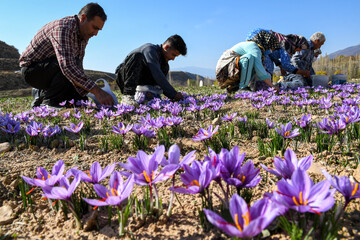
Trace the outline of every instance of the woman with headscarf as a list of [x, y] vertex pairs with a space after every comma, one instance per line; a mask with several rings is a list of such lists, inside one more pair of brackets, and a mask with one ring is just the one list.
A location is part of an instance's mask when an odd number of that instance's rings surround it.
[[[274, 36], [277, 40], [279, 42], [280, 48], [274, 50], [270, 53], [268, 52], [264, 54], [264, 59], [263, 63], [267, 71], [272, 75], [274, 70], [274, 64], [280, 68], [281, 74], [285, 76], [289, 73], [290, 74], [299, 74], [307, 78], [310, 74], [309, 70], [299, 69], [291, 63], [291, 59], [292, 55], [299, 51], [303, 49], [309, 49], [309, 44], [305, 37], [298, 35], [292, 34], [286, 35], [275, 32], [271, 30], [256, 29], [249, 33], [247, 40], [249, 41], [256, 40], [265, 32]], [[262, 82], [256, 81], [256, 88], [259, 89], [266, 88]]]
[[248, 41], [239, 43], [224, 52], [218, 61], [216, 68], [216, 76], [221, 88], [227, 88], [230, 93], [239, 89], [248, 89], [250, 84], [251, 86], [254, 81], [254, 72], [259, 80], [262, 81], [269, 87], [274, 87], [271, 81], [270, 76], [266, 71], [262, 63], [262, 59], [265, 53], [266, 53], [281, 47], [277, 39], [273, 34], [266, 32], [260, 32], [255, 38]]

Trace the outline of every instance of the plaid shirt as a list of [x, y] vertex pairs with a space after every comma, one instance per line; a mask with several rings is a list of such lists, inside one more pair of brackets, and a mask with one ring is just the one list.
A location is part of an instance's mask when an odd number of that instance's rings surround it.
[[20, 67], [25, 67], [42, 60], [56, 56], [57, 59], [62, 72], [67, 79], [72, 83], [79, 94], [85, 96], [96, 84], [86, 76], [82, 67], [77, 64], [77, 59], [81, 60], [81, 66], [85, 54], [85, 49], [88, 41], [82, 40], [80, 37], [79, 21], [78, 16], [74, 15], [50, 22], [40, 29], [32, 40], [30, 44], [22, 54], [19, 59]]

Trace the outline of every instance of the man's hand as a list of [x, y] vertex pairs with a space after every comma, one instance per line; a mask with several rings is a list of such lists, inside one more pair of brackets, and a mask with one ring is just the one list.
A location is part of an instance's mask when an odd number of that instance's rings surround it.
[[310, 71], [306, 70], [303, 70], [299, 69], [296, 73], [301, 75], [306, 78], [309, 78], [310, 76]]
[[178, 92], [177, 92], [173, 99], [175, 101], [179, 101], [184, 99], [184, 97], [182, 93]]
[[100, 104], [104, 105], [113, 106], [114, 104], [114, 100], [111, 95], [101, 89], [100, 87], [96, 86], [89, 91], [94, 94], [96, 98], [100, 103]]

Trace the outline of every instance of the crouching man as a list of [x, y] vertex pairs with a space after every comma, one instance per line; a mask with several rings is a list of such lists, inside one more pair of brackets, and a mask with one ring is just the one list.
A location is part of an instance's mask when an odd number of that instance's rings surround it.
[[178, 35], [172, 35], [163, 44], [159, 45], [148, 43], [143, 45], [129, 53], [129, 54], [121, 64], [116, 68], [117, 82], [123, 95], [121, 103], [128, 105], [137, 105], [139, 101], [150, 100], [154, 98], [160, 98], [162, 93], [170, 99], [178, 101], [183, 99], [183, 95], [175, 90], [173, 86], [169, 83], [166, 77], [169, 71], [169, 66], [168, 62], [175, 59], [178, 55], [186, 55], [187, 51], [186, 45], [182, 38]]

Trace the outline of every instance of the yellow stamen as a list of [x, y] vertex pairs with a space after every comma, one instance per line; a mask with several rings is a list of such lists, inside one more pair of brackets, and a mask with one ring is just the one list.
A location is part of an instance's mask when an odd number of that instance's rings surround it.
[[195, 185], [199, 187], [200, 187], [199, 182], [197, 180], [193, 180], [190, 184], [191, 186], [195, 186]]
[[293, 200], [296, 205], [299, 206], [299, 204], [296, 199], [294, 195], [293, 198]]
[[118, 193], [116, 189], [112, 188], [111, 187], [111, 191], [113, 195], [114, 196], [118, 196]]
[[299, 201], [302, 206], [303, 204], [302, 191], [301, 193], [300, 191], [299, 196]]
[[145, 170], [143, 172], [145, 178], [147, 182], [151, 182], [151, 181]]
[[106, 193], [107, 197], [109, 197], [109, 193], [107, 191]]
[[238, 221], [238, 214], [235, 214], [235, 223], [237, 228], [242, 232], [243, 232], [243, 231]]
[[284, 136], [288, 137], [290, 135], [290, 131], [286, 131], [284, 135]]
[[248, 210], [243, 216], [242, 214], [242, 216], [244, 220], [244, 226], [246, 227], [250, 222], [250, 216], [251, 218], [250, 213]]
[[[358, 187], [358, 183], [356, 183], [354, 189], [353, 187], [352, 195], [351, 196], [355, 195], [356, 191], [357, 193]], [[352, 185], [353, 185], [353, 184], [352, 183]]]

